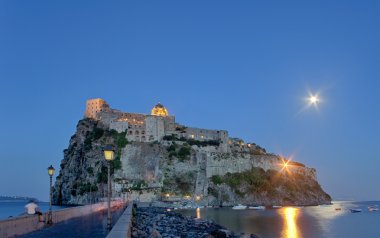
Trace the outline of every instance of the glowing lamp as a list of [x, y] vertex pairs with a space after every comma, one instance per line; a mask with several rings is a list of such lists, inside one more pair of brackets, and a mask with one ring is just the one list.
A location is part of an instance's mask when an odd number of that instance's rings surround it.
[[55, 171], [54, 167], [52, 165], [48, 167], [48, 172], [49, 176], [53, 176]]
[[109, 145], [108, 145], [104, 148], [103, 153], [104, 151], [104, 156], [107, 161], [111, 161], [114, 160], [114, 152], [113, 148]]

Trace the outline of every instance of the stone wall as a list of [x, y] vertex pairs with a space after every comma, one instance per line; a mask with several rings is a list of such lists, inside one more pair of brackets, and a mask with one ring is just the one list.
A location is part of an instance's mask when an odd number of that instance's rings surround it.
[[109, 128], [115, 130], [119, 133], [121, 133], [128, 129], [128, 122], [120, 121], [112, 121], [110, 124]]
[[163, 137], [165, 134], [165, 122], [163, 117], [151, 116], [147, 116], [145, 120], [146, 126], [146, 134], [147, 140], [144, 141], [161, 141]]
[[113, 227], [109, 234], [108, 233], [107, 238], [129, 238], [131, 237], [132, 223], [133, 214], [132, 213], [132, 204], [129, 204], [128, 206], [117, 222]]
[[105, 101], [100, 98], [96, 98], [98, 99], [91, 99], [87, 100], [86, 105], [85, 117], [88, 118], [94, 119], [98, 119], [98, 113], [99, 113], [104, 110], [109, 108], [109, 106]]

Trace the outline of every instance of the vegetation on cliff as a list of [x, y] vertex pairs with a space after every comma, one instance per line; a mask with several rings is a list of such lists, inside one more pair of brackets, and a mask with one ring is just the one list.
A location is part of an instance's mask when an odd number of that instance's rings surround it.
[[[238, 199], [244, 200], [244, 198], [254, 197], [255, 200], [263, 204], [271, 205], [276, 204], [292, 204], [305, 205], [318, 204], [318, 201], [326, 201], [327, 204], [332, 198], [326, 193], [322, 189], [318, 182], [306, 175], [298, 173], [293, 173], [286, 171], [266, 170], [256, 167], [254, 167], [249, 170], [239, 173], [228, 173], [223, 176], [214, 175], [210, 179], [214, 186], [210, 186], [209, 192], [215, 197], [218, 198], [220, 185], [224, 184], [228, 186], [234, 194], [238, 195]], [[229, 199], [228, 196], [224, 196], [225, 201]]]
[[56, 204], [75, 203], [84, 203], [78, 200], [79, 196], [86, 196], [87, 200], [92, 200], [103, 196], [104, 190], [104, 186], [107, 182], [107, 164], [104, 159], [102, 150], [106, 144], [110, 144], [114, 146], [115, 150], [115, 158], [111, 163], [111, 175], [122, 168], [121, 157], [121, 151], [128, 143], [126, 136], [127, 131], [120, 133], [114, 130], [109, 130], [105, 128], [97, 122], [89, 119], [83, 119], [78, 122], [77, 131], [71, 138], [69, 146], [64, 152], [64, 158], [60, 164], [61, 169], [57, 178], [53, 193], [53, 198]]

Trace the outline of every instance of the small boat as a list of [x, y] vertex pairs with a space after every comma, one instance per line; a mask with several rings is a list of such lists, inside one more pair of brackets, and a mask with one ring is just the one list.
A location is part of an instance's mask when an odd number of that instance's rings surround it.
[[274, 209], [282, 208], [282, 206], [279, 206], [275, 205], [271, 207]]
[[368, 209], [370, 212], [375, 211], [379, 211], [379, 208], [376, 206], [369, 206]]
[[335, 208], [336, 211], [341, 211], [343, 209], [341, 208]]
[[259, 210], [265, 210], [266, 209], [265, 206], [249, 206], [248, 209]]
[[351, 213], [357, 213], [362, 212], [362, 209], [350, 209]]
[[247, 208], [247, 206], [239, 204], [237, 205], [232, 207], [233, 210], [243, 210]]

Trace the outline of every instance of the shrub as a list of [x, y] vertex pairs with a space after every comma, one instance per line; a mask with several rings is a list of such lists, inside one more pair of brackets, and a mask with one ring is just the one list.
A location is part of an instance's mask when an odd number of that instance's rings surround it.
[[104, 132], [105, 131], [101, 128], [99, 128], [95, 127], [92, 133], [92, 136], [94, 140], [97, 140], [103, 136]]
[[92, 141], [91, 137], [87, 137], [84, 142], [84, 150], [86, 151], [90, 151], [92, 148]]
[[148, 186], [146, 182], [143, 180], [140, 180], [133, 182], [131, 189], [132, 190], [143, 190], [141, 189]]
[[100, 183], [106, 184], [108, 181], [107, 167], [103, 166], [102, 165], [101, 170], [97, 175], [97, 182]]
[[223, 182], [223, 181], [222, 177], [218, 175], [215, 175], [211, 177], [211, 181], [216, 185], [222, 184]]
[[174, 143], [168, 147], [167, 150], [169, 152], [176, 151], [177, 147], [177, 144]]
[[120, 159], [120, 156], [118, 156], [112, 161], [111, 165], [114, 171], [115, 170], [120, 170], [122, 167], [122, 163]]
[[93, 175], [94, 169], [91, 167], [89, 167], [86, 169], [89, 174], [92, 175]]
[[183, 160], [184, 159], [188, 156], [190, 155], [190, 148], [188, 147], [181, 147], [178, 152], [178, 157]]
[[98, 187], [95, 185], [93, 185], [88, 182], [85, 184], [80, 184], [79, 190], [79, 194], [82, 195], [89, 192], [94, 192], [98, 191]]
[[164, 139], [162, 140], [173, 141], [178, 139], [177, 135], [173, 134], [171, 135], [166, 135], [162, 138]]

